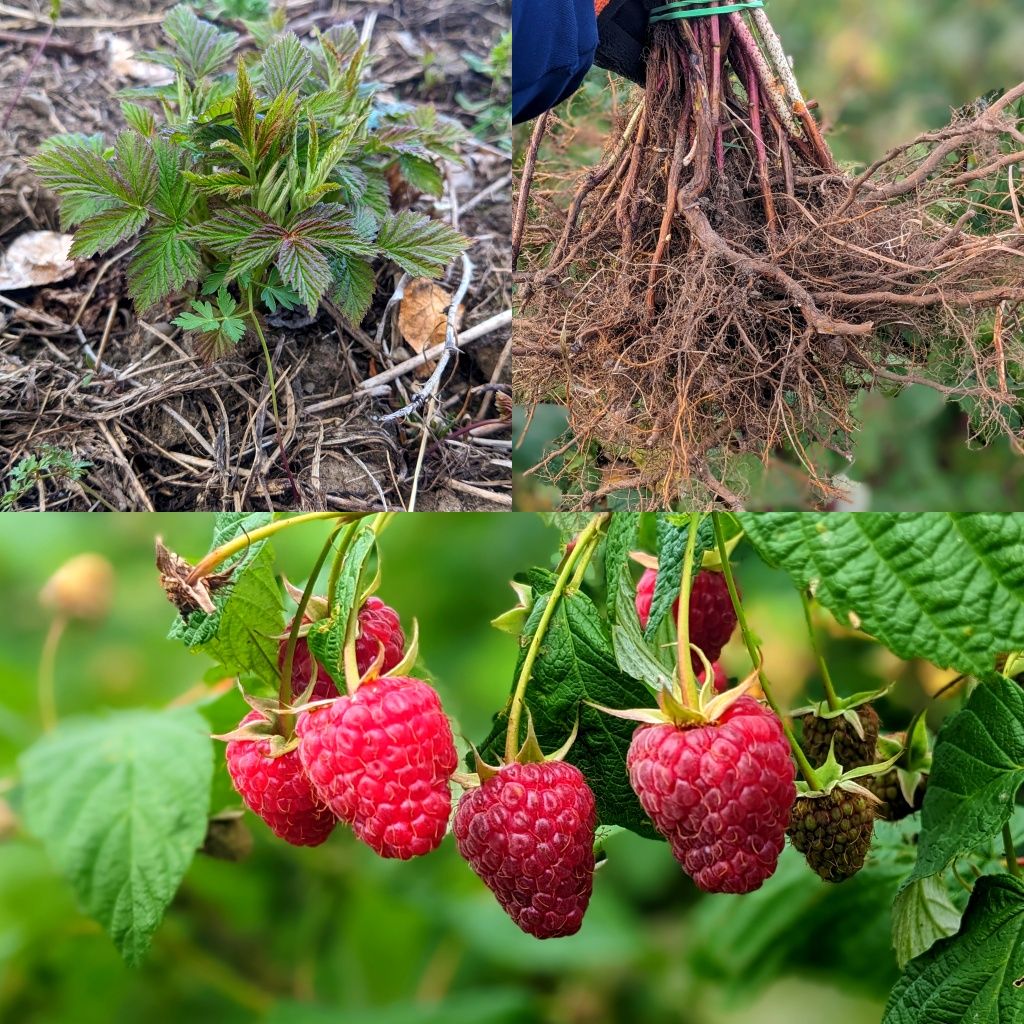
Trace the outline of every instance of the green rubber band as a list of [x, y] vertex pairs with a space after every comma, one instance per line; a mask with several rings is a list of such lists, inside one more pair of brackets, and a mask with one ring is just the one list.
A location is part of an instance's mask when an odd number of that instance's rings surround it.
[[717, 7], [699, 7], [707, 0], [676, 0], [654, 9], [650, 14], [649, 20], [651, 23], [718, 15], [747, 9], [764, 8], [764, 0], [740, 0]]

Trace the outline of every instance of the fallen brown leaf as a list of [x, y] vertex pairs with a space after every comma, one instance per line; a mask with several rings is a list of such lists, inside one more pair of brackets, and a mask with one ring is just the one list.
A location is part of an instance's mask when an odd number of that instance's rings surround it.
[[[406, 286], [399, 313], [399, 329], [406, 344], [417, 354], [444, 341], [447, 321], [447, 311], [453, 297], [447, 290], [428, 278], [416, 278]], [[416, 375], [420, 377], [429, 376], [433, 360], [416, 368]], [[457, 328], [465, 308], [460, 305], [456, 318]]]

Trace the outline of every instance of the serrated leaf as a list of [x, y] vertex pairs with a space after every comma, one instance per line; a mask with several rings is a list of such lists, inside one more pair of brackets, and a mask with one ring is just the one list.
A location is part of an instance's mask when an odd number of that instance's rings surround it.
[[145, 107], [125, 100], [121, 105], [122, 114], [129, 125], [145, 137], [152, 137], [156, 131], [156, 123], [155, 116], [152, 111]]
[[991, 839], [1012, 816], [1016, 794], [1024, 780], [1024, 691], [1013, 681], [1001, 678], [978, 685], [962, 710], [945, 721], [936, 739], [932, 766], [921, 814], [921, 833], [917, 862], [909, 882], [939, 872], [956, 857]]
[[274, 97], [282, 93], [299, 92], [312, 71], [312, 59], [307, 49], [302, 46], [297, 36], [293, 33], [288, 33], [273, 41], [265, 51], [261, 60], [263, 88], [267, 96]]
[[30, 831], [41, 838], [51, 859], [70, 883], [83, 909], [108, 931], [128, 965], [138, 965], [148, 949], [151, 939], [205, 834], [212, 772], [212, 746], [203, 717], [190, 708], [165, 711], [123, 711], [96, 718], [67, 719], [25, 752], [20, 761], [23, 778], [25, 822]]
[[398, 166], [402, 176], [414, 189], [432, 196], [440, 196], [443, 191], [443, 178], [441, 172], [436, 165], [426, 158], [412, 154], [401, 154], [398, 160]]
[[899, 966], [903, 969], [909, 961], [927, 950], [937, 941], [957, 932], [962, 914], [954, 904], [942, 879], [935, 876], [929, 876], [915, 881], [900, 891], [893, 902], [893, 945]]
[[232, 102], [232, 113], [234, 122], [241, 138], [243, 147], [250, 153], [255, 153], [257, 123], [256, 98], [250, 83], [244, 60], [239, 59], [237, 67], [236, 84]]
[[70, 135], [55, 137], [47, 141], [32, 160], [31, 165], [45, 185], [56, 193], [61, 200], [61, 225], [65, 228], [71, 227], [115, 204], [134, 205], [134, 195], [97, 148], [97, 137]]
[[996, 654], [1024, 647], [1024, 515], [930, 513], [910, 514], [854, 513], [742, 513], [737, 516], [760, 554], [769, 564], [783, 568], [802, 588], [814, 582], [816, 598], [842, 623], [858, 625], [903, 659], [924, 658], [936, 664], [980, 676], [992, 673]]
[[[658, 573], [650, 611], [644, 634], [648, 642], [654, 638], [680, 593], [682, 571], [688, 534], [690, 516], [686, 514], [660, 513], [656, 517], [656, 532], [658, 547]], [[704, 552], [714, 546], [713, 527], [710, 518], [705, 517], [698, 528], [694, 555], [693, 576], [699, 571]]]
[[285, 284], [293, 289], [299, 296], [311, 315], [315, 315], [321, 299], [331, 284], [332, 278], [330, 265], [326, 256], [311, 242], [305, 239], [291, 237], [281, 243], [275, 264]]
[[[579, 715], [579, 734], [566, 759], [581, 769], [595, 793], [600, 824], [621, 826], [650, 838], [658, 838], [629, 783], [625, 760], [636, 724], [600, 712], [586, 702], [619, 709], [654, 705], [647, 687], [623, 674], [616, 662], [607, 628], [590, 598], [580, 591], [563, 596], [554, 613], [535, 662], [525, 698], [539, 741], [546, 754], [557, 749], [566, 741]], [[521, 638], [521, 650], [513, 680], [518, 678], [529, 642], [546, 607], [556, 576], [544, 570], [536, 569], [518, 579], [534, 588], [535, 600]], [[507, 708], [496, 717], [491, 733], [478, 749], [492, 763], [501, 758], [507, 723]]]
[[369, 310], [376, 288], [376, 276], [369, 262], [356, 258], [337, 257], [330, 262], [333, 279], [333, 286], [330, 297], [351, 324], [358, 326]]
[[440, 275], [446, 265], [467, 247], [468, 240], [444, 223], [409, 211], [402, 211], [397, 214], [383, 218], [376, 241], [378, 246], [388, 258], [415, 277], [435, 277]]
[[630, 575], [623, 571], [619, 576], [616, 592], [618, 597], [612, 630], [613, 646], [617, 663], [624, 673], [657, 689], [665, 688], [671, 684], [672, 672], [658, 660], [657, 656], [644, 639], [635, 605], [635, 591]]
[[139, 312], [145, 311], [170, 294], [182, 289], [187, 282], [197, 278], [201, 268], [199, 253], [175, 224], [150, 225], [141, 237], [128, 266], [128, 286]]
[[620, 578], [627, 566], [629, 553], [635, 545], [639, 526], [639, 513], [619, 512], [611, 516], [606, 538], [604, 559], [606, 590], [606, 604], [609, 621], [615, 621], [615, 610]]
[[282, 231], [264, 212], [248, 206], [237, 206], [228, 211], [221, 212], [199, 225], [190, 228], [187, 233], [187, 238], [226, 256], [234, 256], [239, 246], [251, 239], [258, 232], [268, 229], [272, 237], [280, 237]]
[[75, 231], [73, 243], [68, 253], [72, 258], [89, 257], [96, 253], [109, 250], [125, 239], [134, 235], [145, 225], [149, 218], [148, 210], [142, 208], [116, 205], [84, 219]]
[[985, 876], [977, 880], [957, 935], [938, 941], [926, 952], [911, 961], [893, 989], [882, 1024], [985, 1024], [1016, 1024], [1024, 1019], [1024, 938], [1024, 881], [1006, 875]]
[[237, 32], [220, 32], [213, 24], [198, 18], [189, 6], [181, 4], [171, 9], [165, 16], [162, 25], [164, 33], [173, 44], [178, 58], [188, 71], [192, 80], [200, 79], [213, 74], [223, 68], [233, 51], [238, 38]]
[[146, 139], [134, 131], [123, 131], [118, 136], [115, 144], [116, 164], [118, 172], [127, 184], [134, 199], [134, 205], [145, 206], [154, 199], [158, 187], [157, 168], [154, 153]]
[[[200, 649], [216, 659], [229, 675], [251, 673], [276, 687], [277, 635], [283, 630], [283, 615], [280, 596], [273, 570], [273, 550], [266, 540], [249, 545], [222, 567], [233, 571], [232, 582], [214, 593], [215, 612], [192, 611], [187, 620], [179, 615], [170, 629], [169, 638], [182, 640], [191, 650]], [[219, 513], [216, 518], [211, 550], [272, 521], [273, 513]]]

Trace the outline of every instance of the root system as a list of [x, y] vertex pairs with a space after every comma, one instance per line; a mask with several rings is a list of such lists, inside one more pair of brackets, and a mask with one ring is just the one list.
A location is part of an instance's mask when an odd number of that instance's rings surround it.
[[[925, 383], [967, 407], [978, 438], [1006, 434], [1019, 442], [1024, 295], [1024, 222], [1016, 189], [1024, 162], [1024, 84], [955, 117], [949, 126], [901, 145], [853, 178], [836, 164], [766, 16], [760, 10], [653, 26], [645, 95], [619, 125], [603, 163], [582, 177], [567, 209], [527, 173], [520, 183], [519, 209], [531, 211], [521, 240], [526, 272], [519, 275], [515, 378], [516, 400], [528, 406], [554, 400], [567, 405], [574, 442], [619, 468], [605, 488], [584, 485], [578, 461], [561, 462], [553, 455], [533, 471], [555, 477], [587, 507], [600, 507], [610, 491], [628, 489], [647, 508], [684, 503], [741, 505], [735, 482], [740, 457], [767, 459], [782, 446], [801, 461], [822, 501], [835, 495], [821, 458], [828, 450], [849, 457], [853, 398], [863, 388]], [[543, 131], [531, 139], [530, 167]]]

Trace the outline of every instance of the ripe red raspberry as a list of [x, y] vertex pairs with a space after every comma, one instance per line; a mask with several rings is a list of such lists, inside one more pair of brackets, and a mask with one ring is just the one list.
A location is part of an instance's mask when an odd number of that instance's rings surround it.
[[[267, 823], [277, 836], [294, 845], [313, 846], [323, 843], [334, 829], [337, 820], [315, 793], [303, 769], [297, 747], [276, 758], [269, 756], [270, 739], [233, 739], [226, 745], [226, 762], [233, 784], [247, 806]], [[241, 725], [260, 719], [261, 713], [252, 710], [242, 721]]]
[[716, 722], [682, 729], [672, 724], [641, 726], [635, 732], [627, 758], [630, 782], [657, 830], [669, 840], [675, 857], [703, 891], [710, 892], [743, 893], [757, 889], [775, 872], [796, 792], [794, 784], [795, 769], [779, 718], [752, 698], [741, 697]]
[[521, 929], [539, 938], [565, 937], [578, 932], [591, 895], [595, 860], [593, 850], [596, 815], [594, 796], [581, 771], [566, 762], [510, 764], [462, 797], [452, 825], [459, 851], [475, 872], [494, 893], [503, 908]]
[[[384, 660], [380, 670], [382, 675], [402, 661], [405, 639], [397, 612], [378, 598], [371, 595], [359, 610], [356, 654], [358, 670], [361, 676], [370, 668], [378, 654], [378, 643], [384, 647]], [[293, 696], [300, 696], [309, 682], [312, 669], [312, 656], [305, 637], [298, 637], [293, 658], [292, 686]], [[317, 680], [309, 700], [331, 699], [340, 696], [337, 684], [325, 667], [317, 662]], [[279, 642], [278, 666], [283, 667], [287, 642], [287, 636]], [[292, 627], [289, 621], [286, 632]]]
[[[689, 624], [690, 642], [701, 649], [710, 662], [715, 662], [734, 631], [737, 620], [723, 573], [701, 569], [694, 578], [691, 590]], [[646, 628], [653, 600], [658, 570], [646, 569], [637, 585], [635, 603], [641, 627]], [[692, 661], [694, 672], [701, 672], [703, 667], [699, 658], [693, 653]], [[671, 609], [673, 620], [678, 616], [678, 598]]]
[[298, 716], [301, 761], [318, 794], [337, 816], [352, 825], [357, 836], [383, 857], [405, 859], [427, 853], [438, 847], [446, 832], [451, 808], [449, 781], [458, 764], [451, 728], [436, 691], [421, 679], [382, 677], [361, 685], [355, 693]]
[[405, 644], [405, 638], [397, 612], [377, 597], [371, 595], [360, 609], [358, 617], [358, 632], [356, 642], [356, 654], [359, 673], [363, 675], [370, 667], [378, 655], [379, 645], [384, 647], [384, 657], [380, 672], [382, 676], [402, 661]]

